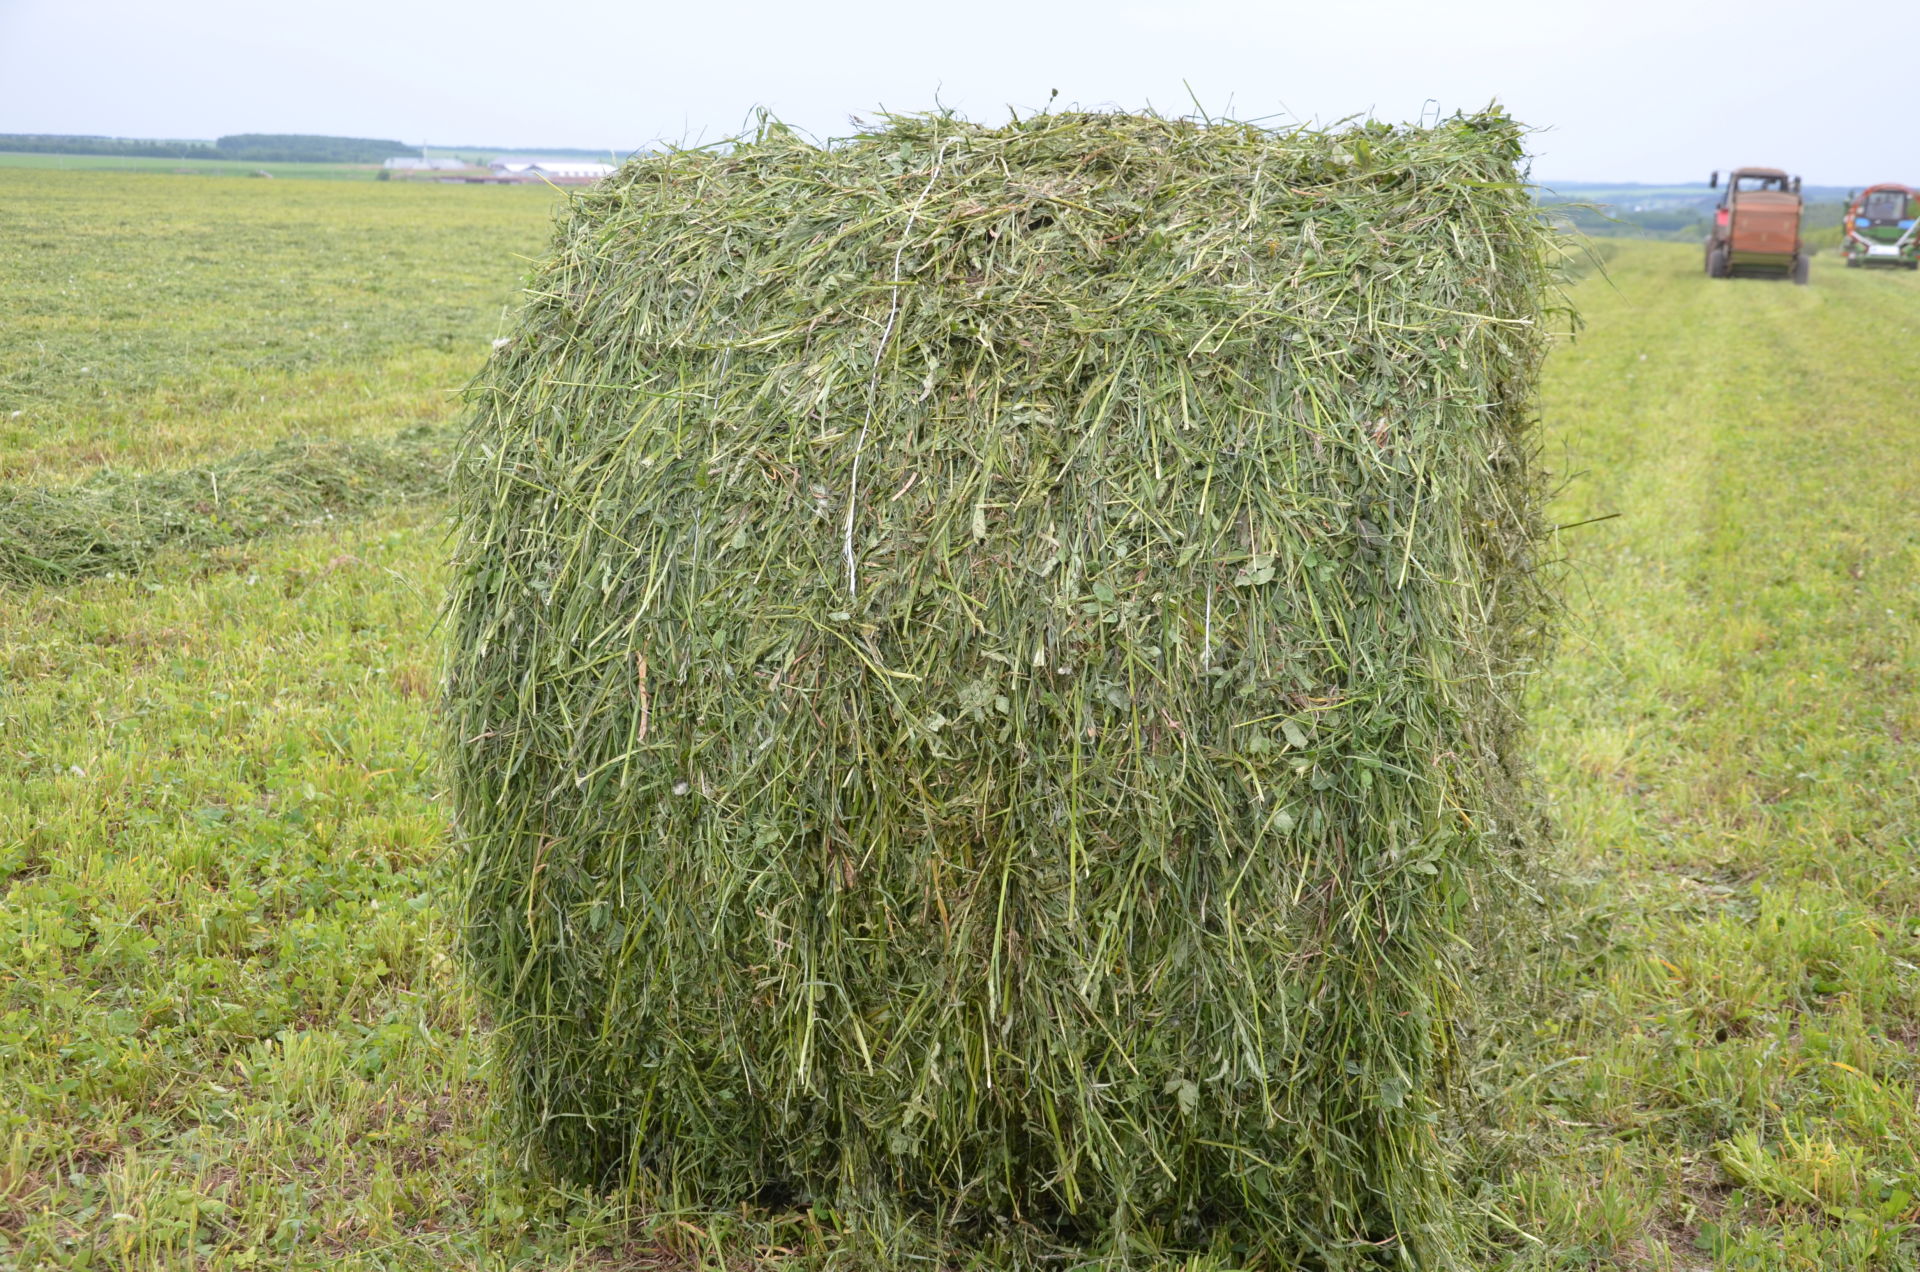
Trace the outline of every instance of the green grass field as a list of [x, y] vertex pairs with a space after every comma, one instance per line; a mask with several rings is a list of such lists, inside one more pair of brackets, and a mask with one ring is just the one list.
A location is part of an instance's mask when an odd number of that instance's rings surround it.
[[381, 436], [407, 424], [445, 422], [452, 395], [482, 359], [530, 258], [543, 250], [554, 193], [545, 187], [477, 187], [395, 182], [340, 185], [0, 170], [0, 281], [10, 302], [0, 330], [0, 477], [58, 478], [101, 466], [164, 467], [300, 436]]
[[336, 180], [374, 180], [382, 167], [377, 164], [259, 161], [219, 159], [163, 158], [145, 156], [71, 155], [0, 151], [0, 169], [47, 170], [66, 172], [101, 171], [109, 172], [223, 177], [249, 177], [264, 171], [276, 178]]
[[1571, 623], [1557, 663], [1537, 692], [1539, 738], [1571, 877], [1556, 939], [1564, 953], [1520, 1114], [1541, 1158], [1511, 1190], [1512, 1218], [1542, 1242], [1521, 1252], [1521, 1266], [1906, 1269], [1920, 1256], [1911, 1226], [1920, 1210], [1920, 718], [1920, 655], [1910, 640], [1920, 609], [1920, 514], [1912, 487], [1920, 366], [1884, 354], [1920, 328], [1920, 290], [1911, 278], [1860, 277], [1821, 257], [1811, 287], [1706, 281], [1693, 246], [1620, 245], [1607, 280], [1590, 277], [1576, 294], [1590, 328], [1550, 365], [1542, 406], [1567, 480], [1560, 522], [1619, 512], [1619, 519], [1569, 531]]
[[[1562, 840], [1521, 1028], [1475, 1077], [1494, 1119], [1488, 1268], [1910, 1270], [1920, 1258], [1920, 701], [1920, 508], [1912, 497], [1920, 365], [1888, 354], [1920, 324], [1920, 280], [1816, 262], [1813, 287], [1706, 281], [1693, 246], [1620, 242], [1573, 293], [1589, 325], [1551, 359], [1542, 402], [1562, 524], [1620, 515], [1564, 531], [1568, 634], [1535, 695], [1541, 765]], [[488, 1139], [484, 1029], [450, 959], [432, 712], [445, 524], [431, 499], [192, 552], [163, 550], [145, 569], [68, 585], [0, 585], [0, 1269], [863, 1267], [835, 1247], [832, 1216], [672, 1216], [566, 1195], [524, 1179]], [[547, 191], [0, 173], [0, 283], [15, 301], [0, 329], [0, 473], [54, 489], [102, 471], [173, 470], [298, 438], [377, 438], [447, 423], [553, 207]]]

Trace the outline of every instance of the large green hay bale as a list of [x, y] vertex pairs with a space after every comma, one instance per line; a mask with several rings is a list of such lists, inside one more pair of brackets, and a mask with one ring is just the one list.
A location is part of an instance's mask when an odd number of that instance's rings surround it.
[[955, 1236], [1010, 1219], [1068, 1249], [1216, 1248], [1262, 1263], [1309, 1252], [1329, 1267], [1448, 1261], [1459, 1245], [1446, 1112], [1480, 913], [1525, 858], [1515, 704], [1539, 624], [1537, 491], [1527, 399], [1543, 346], [1546, 233], [1518, 176], [1519, 130], [1496, 113], [1417, 130], [1270, 133], [1250, 126], [1071, 113], [989, 128], [918, 116], [829, 148], [771, 129], [729, 151], [646, 158], [572, 201], [515, 334], [480, 379], [462, 474], [449, 710], [470, 964], [498, 1022], [507, 1103], [548, 1169], [594, 1184], [625, 1179], [687, 1204], [799, 1197], [876, 1226], [907, 1214]]

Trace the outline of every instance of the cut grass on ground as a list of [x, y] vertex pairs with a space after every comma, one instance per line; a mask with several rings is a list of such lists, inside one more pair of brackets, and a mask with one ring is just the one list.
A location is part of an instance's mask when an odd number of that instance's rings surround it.
[[1573, 629], [1538, 698], [1538, 732], [1579, 909], [1564, 916], [1566, 955], [1519, 1127], [1546, 1156], [1512, 1187], [1513, 1219], [1543, 1242], [1516, 1253], [1523, 1267], [1911, 1269], [1920, 1184], [1915, 1045], [1920, 1036], [1920, 709], [1914, 695], [1920, 657], [1910, 637], [1920, 613], [1920, 508], [1913, 499], [1914, 408], [1920, 368], [1885, 354], [1920, 333], [1920, 289], [1910, 277], [1860, 276], [1823, 260], [1812, 287], [1704, 280], [1690, 247], [1623, 247], [1578, 293], [1590, 328], [1550, 366], [1544, 408], [1571, 479], [1560, 522], [1619, 512], [1620, 518], [1571, 532]]
[[315, 162], [255, 162], [233, 159], [173, 158], [133, 155], [68, 155], [32, 152], [0, 151], [0, 168], [15, 168], [36, 171], [106, 171], [123, 174], [186, 175], [213, 177], [248, 178], [264, 171], [276, 178], [285, 177], [328, 180], [375, 180], [382, 165]]
[[7, 321], [0, 323], [0, 479], [58, 480], [99, 467], [170, 468], [295, 437], [387, 436], [408, 425], [446, 423], [456, 408], [455, 395], [481, 363], [531, 258], [544, 248], [557, 195], [547, 188], [206, 180], [93, 172], [31, 172], [0, 167], [0, 292], [8, 297]]
[[422, 426], [389, 438], [342, 442], [295, 441], [231, 455], [193, 469], [153, 472], [106, 471], [77, 484], [44, 487], [19, 484], [0, 486], [0, 581], [60, 583], [106, 573], [133, 573], [168, 547], [202, 551], [340, 517], [445, 496], [452, 457], [452, 437]]
[[[1589, 329], [1549, 362], [1545, 404], [1554, 460], [1572, 478], [1556, 520], [1623, 514], [1571, 532], [1573, 629], [1538, 697], [1541, 753], [1571, 874], [1550, 932], [1534, 1038], [1504, 1078], [1513, 1169], [1497, 1193], [1514, 1227], [1489, 1267], [1908, 1272], [1915, 1264], [1916, 1037], [1920, 1035], [1920, 870], [1917, 866], [1920, 509], [1909, 493], [1920, 370], [1885, 356], [1920, 321], [1920, 280], [1817, 263], [1813, 288], [1705, 281], [1693, 248], [1622, 243], [1576, 291]], [[691, 1216], [637, 1218], [524, 1182], [487, 1143], [481, 1027], [446, 955], [439, 786], [427, 748], [444, 522], [428, 507], [190, 555], [170, 549], [139, 577], [0, 589], [0, 1268], [642, 1268], [823, 1262], [831, 1215], [793, 1216], [781, 1228]], [[463, 379], [485, 348], [442, 354], [401, 328], [435, 302], [401, 288], [388, 336], [311, 363], [348, 378], [362, 359], [431, 357]], [[281, 426], [253, 426], [244, 441], [145, 396], [179, 444], [145, 451], [130, 431], [100, 441], [124, 461], [244, 450]], [[196, 401], [196, 368], [237, 387], [249, 372], [230, 338], [172, 366], [177, 401]], [[451, 222], [367, 234], [459, 236], [459, 203], [422, 205]], [[37, 431], [7, 441], [9, 472], [36, 470]], [[52, 300], [37, 319], [57, 330], [117, 320], [63, 313]], [[160, 273], [157, 304], [190, 310]]]

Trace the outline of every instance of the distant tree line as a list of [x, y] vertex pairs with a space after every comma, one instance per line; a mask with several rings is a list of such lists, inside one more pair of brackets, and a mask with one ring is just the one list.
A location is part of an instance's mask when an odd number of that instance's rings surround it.
[[263, 162], [380, 163], [388, 158], [418, 154], [417, 148], [393, 140], [307, 135], [238, 134], [220, 137], [214, 143], [158, 141], [91, 136], [0, 134], [0, 151], [76, 155], [97, 155], [175, 159], [223, 159]]
[[182, 159], [210, 159], [221, 157], [213, 147], [203, 143], [150, 141], [91, 136], [0, 134], [0, 151], [76, 155], [100, 155]]
[[309, 135], [282, 135], [240, 134], [219, 137], [214, 147], [219, 157], [259, 162], [379, 163], [388, 158], [418, 155], [419, 148], [391, 140]]
[[[1550, 214], [1583, 233], [1593, 237], [1616, 237], [1698, 241], [1706, 235], [1712, 214], [1712, 200], [1703, 196], [1698, 206], [1633, 210], [1618, 207], [1549, 203], [1542, 205]], [[1803, 207], [1803, 234], [1838, 227], [1846, 204], [1809, 197]]]
[[1555, 221], [1589, 236], [1667, 239], [1690, 239], [1704, 233], [1706, 219], [1702, 212], [1692, 209], [1672, 209], [1629, 211], [1615, 207], [1545, 203], [1542, 209]]

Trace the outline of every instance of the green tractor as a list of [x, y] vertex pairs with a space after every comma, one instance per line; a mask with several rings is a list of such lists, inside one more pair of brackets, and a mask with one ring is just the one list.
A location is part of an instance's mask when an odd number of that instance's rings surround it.
[[1851, 268], [1888, 266], [1920, 269], [1920, 198], [1910, 187], [1896, 183], [1881, 183], [1854, 194], [1843, 223], [1843, 247], [1846, 265]]

